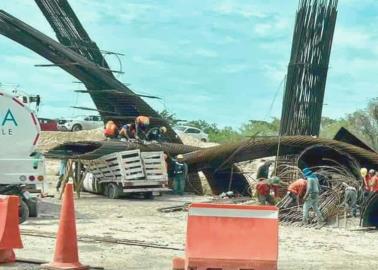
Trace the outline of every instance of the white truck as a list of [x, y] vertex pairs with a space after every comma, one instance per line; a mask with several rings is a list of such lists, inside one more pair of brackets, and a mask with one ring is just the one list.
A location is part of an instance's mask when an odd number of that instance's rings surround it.
[[58, 130], [63, 131], [72, 131], [89, 130], [93, 129], [102, 128], [104, 127], [104, 123], [100, 116], [92, 115], [90, 116], [78, 116], [74, 118], [69, 120], [61, 119], [58, 120]]
[[[29, 108], [28, 103], [24, 103], [18, 96], [11, 95], [4, 92], [0, 88], [0, 179], [0, 189], [10, 185], [24, 185], [33, 189], [41, 186], [45, 176], [45, 168], [43, 155], [34, 151], [40, 136], [40, 127], [39, 122], [34, 112]], [[37, 210], [33, 209], [29, 214], [36, 215]]]
[[154, 195], [165, 191], [169, 191], [168, 184], [167, 166], [165, 160], [163, 152], [142, 152], [139, 150], [130, 150], [126, 151], [118, 152], [103, 156], [97, 159], [93, 160], [82, 161], [84, 164], [88, 173], [84, 179], [83, 186], [86, 191], [97, 193], [101, 193], [110, 198], [115, 199], [127, 194], [143, 194], [145, 198], [153, 198]]

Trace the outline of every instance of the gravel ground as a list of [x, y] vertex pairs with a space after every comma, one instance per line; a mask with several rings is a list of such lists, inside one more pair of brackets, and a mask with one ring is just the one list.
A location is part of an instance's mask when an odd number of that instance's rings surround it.
[[[162, 213], [156, 210], [162, 207], [173, 206], [195, 201], [206, 201], [210, 197], [189, 195], [181, 197], [166, 195], [151, 200], [137, 199], [127, 199], [113, 200], [100, 196], [87, 193], [83, 193], [81, 199], [75, 201], [76, 206], [77, 226], [78, 236], [103, 237], [134, 241], [139, 241], [143, 244], [151, 244], [158, 245], [162, 248], [155, 248], [98, 242], [87, 242], [79, 241], [80, 261], [84, 264], [103, 267], [110, 270], [137, 269], [166, 270], [171, 269], [171, 261], [174, 256], [183, 256], [184, 252], [180, 249], [184, 248], [187, 212]], [[287, 270], [310, 269], [376, 269], [378, 265], [378, 231], [361, 230], [358, 226], [358, 219], [349, 219], [347, 228], [336, 228], [329, 226], [318, 230], [291, 226], [280, 226], [279, 257], [279, 269]], [[37, 236], [26, 235], [32, 231], [47, 236], [56, 233], [58, 226], [60, 206], [60, 201], [55, 198], [43, 198], [40, 203], [40, 216], [29, 220], [21, 226], [24, 249], [16, 251], [17, 257], [48, 261], [52, 259], [54, 251], [55, 239]], [[78, 134], [58, 133], [44, 134], [40, 147], [44, 150], [65, 140], [79, 140], [88, 133], [83, 132]], [[14, 264], [12, 265], [2, 265], [0, 269], [20, 270], [25, 269], [38, 269], [38, 265]], [[59, 163], [55, 161], [47, 161], [47, 172], [51, 175], [55, 174]], [[55, 194], [54, 187], [55, 177], [51, 177], [47, 180], [45, 188], [51, 194]], [[91, 135], [91, 139], [102, 139], [100, 130], [96, 133]], [[253, 170], [256, 164], [243, 164]]]
[[[179, 205], [185, 202], [198, 201], [204, 201], [210, 198], [190, 195], [180, 197], [169, 195], [158, 197], [153, 200], [131, 199], [111, 200], [101, 196], [85, 193], [80, 200], [76, 200], [77, 228], [79, 236], [86, 236], [109, 237], [120, 239], [136, 240], [170, 248], [182, 249], [184, 245], [186, 222], [186, 212], [161, 213], [156, 210], [161, 207]], [[359, 220], [349, 220], [348, 229], [327, 227], [319, 230], [287, 226], [280, 226], [279, 269], [374, 269], [378, 264], [377, 254], [378, 246], [378, 231], [359, 231], [356, 224]], [[171, 269], [171, 261], [173, 256], [182, 256], [184, 251], [96, 242], [83, 242], [79, 241], [81, 263], [96, 266], [101, 266], [107, 269]], [[41, 203], [41, 214], [39, 218], [31, 219], [21, 226], [22, 231], [26, 232], [35, 231], [44, 234], [55, 233], [57, 229], [60, 201], [55, 198], [45, 198]], [[47, 261], [51, 260], [54, 251], [55, 239], [23, 235], [24, 249], [16, 251], [18, 258], [29, 258]], [[23, 265], [9, 265], [0, 269], [39, 269], [35, 266]]]

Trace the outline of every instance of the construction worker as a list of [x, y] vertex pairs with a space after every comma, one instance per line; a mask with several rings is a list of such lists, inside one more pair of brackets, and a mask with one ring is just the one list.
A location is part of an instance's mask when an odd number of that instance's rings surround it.
[[136, 134], [136, 130], [135, 125], [136, 124], [133, 123], [129, 124], [123, 125], [119, 133], [119, 136], [121, 137], [121, 141], [123, 139], [129, 140], [130, 139], [135, 139]]
[[[256, 186], [256, 193], [258, 200], [261, 205], [266, 205], [267, 203], [273, 205], [274, 205], [274, 198], [275, 196], [276, 198], [278, 194], [278, 190], [277, 187], [280, 183], [280, 179], [278, 177], [274, 177], [269, 179], [260, 178], [259, 181]], [[273, 197], [271, 193], [271, 191], [274, 193], [274, 197]]]
[[256, 175], [257, 180], [258, 179], [263, 178], [268, 179], [269, 177], [269, 169], [273, 162], [274, 161], [267, 161], [263, 159], [260, 161], [264, 163], [262, 165], [258, 167]]
[[351, 210], [352, 212], [353, 217], [356, 217], [357, 213], [357, 192], [356, 188], [345, 183], [342, 183], [345, 188], [344, 199], [345, 210], [348, 215]]
[[304, 199], [303, 212], [303, 224], [308, 224], [309, 220], [309, 209], [310, 211], [311, 207], [316, 214], [317, 219], [317, 223], [324, 222], [324, 219], [320, 211], [319, 204], [319, 198], [320, 188], [319, 181], [315, 174], [308, 168], [304, 168], [303, 170], [303, 174], [306, 179], [307, 179], [307, 183], [306, 192], [303, 198]]
[[183, 162], [183, 154], [182, 156], [181, 154], [177, 156], [175, 160], [173, 160], [173, 190], [174, 194], [180, 195], [184, 195], [185, 186], [188, 173], [188, 168], [187, 164]]
[[105, 127], [104, 132], [105, 137], [109, 140], [116, 139], [118, 136], [118, 127], [115, 123], [114, 121], [110, 120], [106, 123]]
[[146, 137], [148, 141], [152, 141], [163, 142], [165, 141], [164, 135], [166, 134], [167, 130], [167, 128], [163, 126], [161, 127], [155, 127], [151, 129], [146, 133]]
[[366, 191], [371, 192], [369, 191], [373, 191], [371, 190], [371, 186], [370, 182], [372, 178], [373, 178], [375, 174], [375, 170], [371, 169], [370, 169], [368, 174], [365, 176], [364, 181], [366, 184]]
[[146, 133], [150, 123], [150, 118], [147, 116], [137, 116], [135, 120], [136, 138], [139, 139], [141, 138], [144, 139], [146, 135], [144, 134]]
[[369, 191], [369, 187], [367, 179], [368, 172], [366, 168], [361, 168], [360, 173], [363, 179], [363, 187], [364, 191]]
[[58, 193], [60, 188], [64, 177], [67, 164], [67, 160], [65, 159], [63, 160], [61, 160], [60, 164], [59, 173], [58, 182], [57, 180], [56, 189]]
[[378, 192], [378, 171], [375, 171], [374, 175], [370, 178], [369, 182], [370, 192]]
[[300, 201], [304, 196], [306, 192], [307, 186], [307, 182], [306, 180], [301, 178], [302, 179], [299, 179], [290, 184], [288, 188], [288, 193], [287, 193], [291, 199], [290, 206], [293, 202], [294, 203], [299, 207]]

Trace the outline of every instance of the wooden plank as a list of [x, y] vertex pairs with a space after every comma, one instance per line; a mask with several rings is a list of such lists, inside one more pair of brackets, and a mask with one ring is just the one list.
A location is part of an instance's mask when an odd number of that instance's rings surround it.
[[136, 168], [127, 170], [126, 174], [129, 175], [136, 172], [143, 172], [143, 169], [139, 167], [140, 168]]
[[146, 172], [147, 175], [154, 174], [163, 174], [165, 173], [161, 170], [152, 169], [148, 170]]
[[124, 177], [128, 180], [130, 180], [138, 178], [144, 178], [144, 173], [138, 173], [140, 174], [127, 175]]
[[140, 161], [141, 160], [139, 156], [137, 157], [129, 158], [125, 159], [121, 159], [123, 160], [123, 162], [129, 163], [135, 161]]

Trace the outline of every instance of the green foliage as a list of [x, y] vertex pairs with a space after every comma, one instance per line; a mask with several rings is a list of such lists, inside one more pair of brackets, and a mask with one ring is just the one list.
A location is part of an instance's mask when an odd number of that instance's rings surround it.
[[371, 100], [368, 104], [367, 108], [363, 110], [359, 110], [353, 113], [348, 115], [347, 118], [348, 122], [353, 126], [353, 129], [356, 133], [356, 135], [361, 137], [369, 144], [374, 148], [378, 150], [378, 98], [376, 98]]
[[171, 113], [166, 110], [164, 110], [160, 112], [161, 117], [165, 120], [172, 126], [174, 126], [182, 120], [177, 119], [176, 115], [174, 114], [176, 113]]
[[240, 132], [243, 136], [247, 137], [254, 136], [277, 136], [279, 132], [279, 130], [280, 120], [277, 118], [273, 118], [272, 122], [263, 121], [259, 120], [251, 120], [247, 123], [242, 125], [241, 129], [240, 127]]
[[209, 135], [209, 140], [213, 142], [220, 142], [218, 143], [229, 141], [237, 141], [242, 139], [242, 135], [240, 134], [235, 130], [231, 127], [218, 128], [216, 124], [214, 123], [209, 123], [203, 120], [194, 120], [196, 121], [191, 121], [186, 123], [185, 125], [190, 126], [192, 126], [198, 128], [202, 130]]
[[[332, 139], [341, 127], [345, 127], [350, 131], [375, 149], [378, 149], [378, 97], [370, 101], [365, 109], [359, 110], [340, 119], [332, 119], [328, 117], [322, 117], [320, 132], [320, 137], [328, 138]], [[258, 120], [251, 120], [240, 127], [240, 129], [234, 129], [230, 127], [219, 128], [215, 123], [209, 123], [204, 120], [198, 120], [185, 123], [185, 125], [199, 128], [209, 135], [209, 140], [213, 142], [223, 142], [238, 141], [244, 138], [254, 136], [277, 136], [279, 132], [280, 122], [279, 118], [273, 118], [270, 122]], [[179, 121], [174, 114], [165, 110], [160, 113], [167, 121], [173, 125], [176, 125]]]

